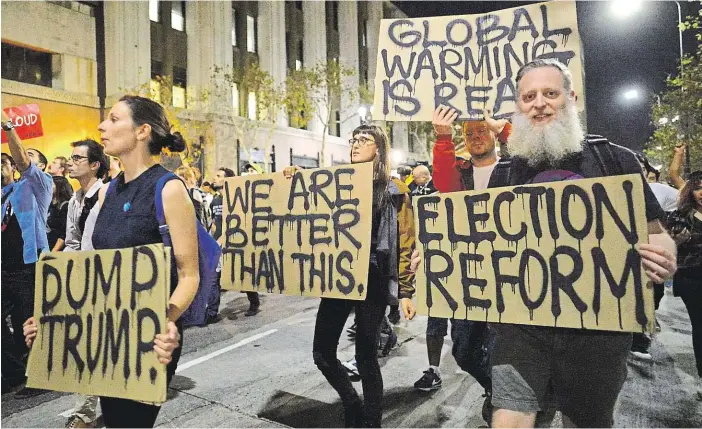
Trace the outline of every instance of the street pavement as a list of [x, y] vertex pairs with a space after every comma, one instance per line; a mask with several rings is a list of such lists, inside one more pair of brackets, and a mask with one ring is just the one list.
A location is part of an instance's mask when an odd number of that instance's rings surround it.
[[[206, 327], [186, 329], [184, 336], [185, 345], [178, 372], [169, 390], [169, 400], [163, 407], [157, 421], [158, 427], [343, 427], [341, 405], [337, 396], [314, 365], [311, 350], [318, 299], [262, 294], [262, 312], [252, 318], [243, 316], [248, 304], [245, 294], [226, 292], [222, 300], [222, 321]], [[658, 313], [662, 331], [653, 341], [651, 361], [629, 358], [629, 375], [622, 392], [614, 423], [619, 427], [702, 427], [702, 403], [694, 399], [696, 373], [691, 342], [691, 327], [683, 303], [668, 291]], [[383, 426], [390, 427], [486, 427], [481, 417], [482, 389], [471, 376], [460, 371], [450, 355], [451, 342], [448, 337], [443, 351], [442, 368], [443, 388], [432, 393], [416, 392], [412, 386], [427, 366], [425, 336], [426, 318], [419, 317], [411, 322], [402, 321], [396, 328], [400, 338], [398, 345], [387, 358], [381, 359], [385, 390]], [[50, 393], [21, 401], [15, 400], [11, 394], [2, 395], [2, 427], [62, 427], [75, 404], [76, 394]], [[339, 346], [339, 358], [343, 360], [353, 358], [353, 346], [344, 333]], [[558, 415], [551, 426], [559, 428], [561, 421]], [[354, 383], [360, 392], [361, 383]]]

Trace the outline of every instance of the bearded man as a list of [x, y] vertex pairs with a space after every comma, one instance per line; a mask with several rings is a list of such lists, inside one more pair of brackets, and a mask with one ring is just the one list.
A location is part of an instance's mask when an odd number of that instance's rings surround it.
[[[627, 374], [626, 360], [632, 341], [632, 334], [625, 333], [506, 324], [492, 324], [496, 337], [491, 359], [493, 391], [492, 404], [495, 409], [491, 427], [533, 427], [537, 412], [554, 407], [562, 411], [566, 427], [611, 427], [613, 423], [613, 410]], [[602, 138], [585, 137], [576, 109], [571, 75], [567, 67], [555, 60], [539, 59], [522, 66], [517, 75], [517, 110], [512, 119], [513, 130], [507, 142], [512, 159], [501, 159], [493, 173], [488, 187], [511, 186], [535, 183], [628, 174], [641, 174], [641, 168], [633, 153]], [[645, 273], [655, 283], [662, 283], [676, 272], [675, 245], [660, 223], [665, 215], [645, 179], [643, 183], [650, 243], [640, 243], [638, 247]]]

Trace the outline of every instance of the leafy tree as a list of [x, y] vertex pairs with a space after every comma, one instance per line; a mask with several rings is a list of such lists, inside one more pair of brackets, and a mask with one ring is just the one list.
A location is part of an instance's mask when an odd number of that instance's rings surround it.
[[651, 112], [652, 123], [657, 127], [644, 152], [654, 163], [660, 163], [666, 173], [670, 164], [674, 146], [682, 143], [686, 144], [690, 157], [690, 171], [702, 169], [702, 48], [698, 42], [702, 41], [702, 36], [699, 32], [702, 10], [695, 16], [688, 17], [687, 21], [682, 24], [681, 30], [696, 32], [697, 48], [695, 54], [684, 56], [678, 70], [677, 76], [668, 77], [666, 90], [655, 97]]
[[[231, 94], [233, 85], [241, 82], [241, 88], [244, 94], [254, 93], [256, 99], [255, 112], [248, 112], [246, 116], [232, 110], [232, 120], [236, 134], [248, 160], [252, 161], [252, 150], [258, 150], [258, 144], [259, 136], [264, 135], [264, 159], [269, 160], [272, 140], [279, 117], [286, 100], [284, 85], [277, 85], [271, 75], [254, 62], [247, 65], [241, 74], [235, 70], [218, 67], [214, 67], [212, 78], [214, 90], [217, 94], [227, 96]], [[264, 172], [268, 171], [268, 161], [261, 165]]]

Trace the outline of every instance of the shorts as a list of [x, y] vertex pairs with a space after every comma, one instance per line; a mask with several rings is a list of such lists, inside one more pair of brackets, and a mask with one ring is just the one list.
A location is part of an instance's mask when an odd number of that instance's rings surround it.
[[612, 427], [613, 415], [617, 399], [627, 375], [626, 361], [632, 342], [632, 334], [625, 333], [503, 324], [490, 324], [491, 329], [495, 332], [494, 350], [491, 357], [493, 392], [492, 403], [495, 408], [534, 413], [555, 407], [568, 417], [577, 427]]

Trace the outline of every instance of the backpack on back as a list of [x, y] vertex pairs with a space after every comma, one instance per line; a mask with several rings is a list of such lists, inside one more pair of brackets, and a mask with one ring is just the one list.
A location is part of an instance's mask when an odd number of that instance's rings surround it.
[[[198, 261], [200, 280], [197, 292], [189, 308], [181, 315], [180, 319], [184, 326], [200, 326], [205, 324], [208, 299], [211, 293], [219, 293], [216, 270], [221, 254], [221, 248], [200, 222], [196, 220], [198, 247]], [[174, 174], [170, 172], [161, 177], [157, 182], [155, 188], [155, 201], [156, 215], [163, 244], [172, 248], [172, 243], [169, 228], [166, 222], [163, 206], [162, 193], [165, 184], [172, 179], [181, 180]], [[110, 194], [117, 183], [117, 179], [110, 182], [106, 195]]]

